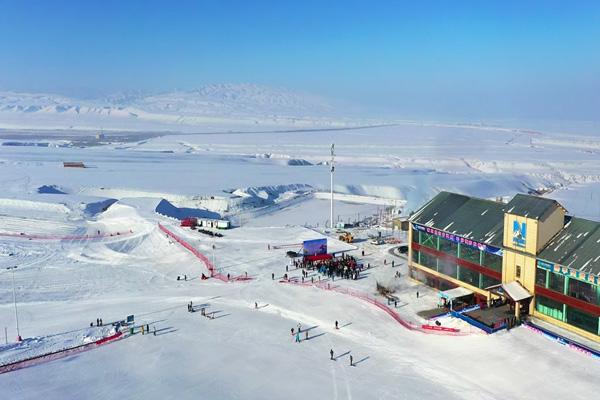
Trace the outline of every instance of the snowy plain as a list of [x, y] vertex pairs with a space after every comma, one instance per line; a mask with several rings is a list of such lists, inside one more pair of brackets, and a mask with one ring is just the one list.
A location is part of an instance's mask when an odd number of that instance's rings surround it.
[[[297, 125], [279, 121], [276, 129], [263, 125], [253, 133], [223, 116], [218, 129], [197, 119], [192, 131], [158, 132], [138, 140], [104, 140], [92, 146], [80, 146], [51, 132], [29, 130], [19, 146], [19, 129], [3, 131], [11, 138], [0, 138], [0, 329], [8, 328], [9, 343], [16, 337], [11, 274], [5, 267], [18, 265], [15, 277], [21, 335], [30, 339], [22, 347], [0, 346], [0, 363], [26, 353], [90, 338], [89, 323], [99, 317], [112, 322], [131, 314], [157, 330], [157, 335], [135, 335], [73, 356], [0, 375], [0, 389], [7, 398], [32, 399], [94, 398], [263, 399], [267, 398], [440, 399], [583, 399], [600, 390], [598, 360], [557, 344], [523, 327], [489, 336], [453, 320], [443, 322], [461, 328], [465, 336], [442, 336], [407, 330], [378, 308], [344, 294], [279, 283], [287, 265], [286, 250], [298, 250], [302, 240], [321, 237], [329, 216], [329, 145], [336, 143], [336, 214], [345, 222], [376, 213], [386, 204], [406, 216], [442, 189], [493, 199], [534, 191], [561, 201], [572, 214], [599, 220], [600, 138], [593, 130], [575, 132], [515, 125], [444, 124], [397, 121], [382, 126], [331, 124], [343, 129], [330, 130], [311, 120], [309, 130], [297, 130]], [[390, 246], [373, 246], [357, 231], [360, 241], [351, 246], [330, 238], [332, 250], [345, 250], [374, 266], [361, 280], [334, 283], [375, 296], [375, 281], [396, 282], [400, 304], [397, 311], [406, 321], [424, 323], [415, 312], [435, 306], [436, 293], [406, 279], [406, 260], [389, 254]], [[163, 198], [175, 208], [208, 210], [231, 220], [236, 227], [217, 239], [178, 227], [178, 221], [155, 211]], [[222, 274], [249, 275], [253, 280], [233, 283], [198, 279], [207, 267], [158, 229], [159, 222], [176, 232], [213, 261]], [[295, 344], [289, 330], [299, 324], [309, 329], [309, 339]], [[216, 314], [215, 320], [185, 310], [189, 300]], [[83, 161], [89, 168], [63, 168], [63, 161]], [[336, 361], [329, 360], [329, 349], [335, 350]], [[291, 270], [289, 275], [300, 278], [300, 270]], [[337, 319], [343, 329], [333, 329]], [[348, 365], [351, 354], [357, 365]], [[115, 234], [94, 237], [97, 232]]]

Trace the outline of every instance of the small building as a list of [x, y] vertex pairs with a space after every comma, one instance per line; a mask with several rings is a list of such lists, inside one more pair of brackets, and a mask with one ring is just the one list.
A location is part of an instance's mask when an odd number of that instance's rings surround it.
[[86, 168], [85, 164], [83, 162], [77, 161], [79, 162], [63, 162], [63, 167], [68, 168]]
[[570, 216], [562, 206], [554, 200], [530, 195], [518, 194], [507, 203], [476, 198], [449, 192], [441, 192], [411, 216], [409, 235], [409, 271], [412, 278], [443, 291], [459, 287], [470, 290], [479, 302], [489, 304], [500, 299], [517, 320], [530, 315], [600, 343], [600, 222]]
[[211, 219], [205, 218], [198, 218], [197, 221], [197, 226], [210, 228], [225, 229], [229, 229], [230, 227], [230, 221], [226, 220]]

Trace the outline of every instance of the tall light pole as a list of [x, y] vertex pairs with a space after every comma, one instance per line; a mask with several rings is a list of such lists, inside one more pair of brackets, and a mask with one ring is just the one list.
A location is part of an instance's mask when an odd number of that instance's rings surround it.
[[335, 169], [334, 160], [335, 155], [334, 152], [334, 144], [332, 144], [331, 147], [331, 155], [330, 170], [331, 188], [330, 186], [331, 194], [330, 219], [330, 229], [334, 229], [334, 192], [333, 188], [334, 182], [334, 173]]
[[16, 291], [15, 286], [14, 273], [17, 268], [17, 266], [12, 266], [14, 267], [7, 267], [6, 269], [12, 272], [13, 292], [13, 299], [15, 311], [16, 328], [17, 332], [17, 340], [21, 342], [21, 337], [19, 328], [18, 313], [16, 299]]

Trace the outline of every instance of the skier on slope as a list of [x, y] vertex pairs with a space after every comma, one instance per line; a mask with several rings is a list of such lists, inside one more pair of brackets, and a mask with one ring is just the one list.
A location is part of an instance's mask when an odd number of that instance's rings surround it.
[[334, 360], [334, 353], [333, 349], [330, 349], [330, 360]]

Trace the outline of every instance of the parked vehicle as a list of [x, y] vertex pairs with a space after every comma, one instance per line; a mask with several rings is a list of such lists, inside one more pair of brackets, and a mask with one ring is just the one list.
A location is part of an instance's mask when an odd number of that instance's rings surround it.
[[351, 233], [347, 232], [343, 232], [339, 237], [339, 240], [348, 243], [352, 243], [354, 240], [353, 236]]

